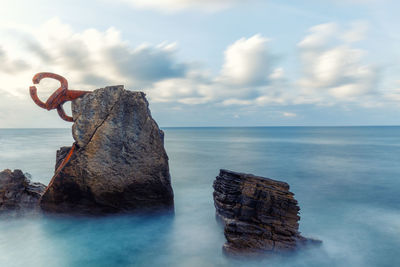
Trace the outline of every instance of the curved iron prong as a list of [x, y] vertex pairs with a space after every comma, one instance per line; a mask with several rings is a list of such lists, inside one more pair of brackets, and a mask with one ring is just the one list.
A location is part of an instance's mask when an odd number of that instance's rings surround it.
[[51, 78], [59, 81], [61, 85], [48, 99], [45, 103], [39, 99], [38, 95], [37, 94], [37, 88], [33, 86], [31, 87], [30, 88], [30, 92], [31, 96], [35, 103], [39, 105], [39, 106], [48, 110], [55, 109], [61, 103], [59, 100], [62, 95], [65, 95], [68, 89], [68, 84], [67, 80], [63, 77], [59, 75], [53, 73], [45, 72], [40, 72], [42, 73], [37, 73], [33, 78], [32, 80], [34, 84], [39, 84], [42, 79], [47, 78]]
[[67, 80], [63, 77], [57, 74], [52, 73], [48, 72], [40, 72], [42, 73], [37, 73], [33, 78], [32, 80], [34, 84], [36, 84], [40, 83], [41, 80], [45, 78], [50, 78], [58, 80], [61, 84], [61, 88], [65, 89], [64, 90], [68, 88], [68, 84]]
[[47, 105], [38, 98], [37, 92], [37, 88], [35, 86], [31, 86], [30, 89], [30, 95], [34, 102], [39, 106], [45, 109], [47, 109]]
[[63, 105], [60, 105], [57, 107], [57, 111], [60, 117], [64, 120], [69, 122], [73, 122], [73, 118], [67, 115], [66, 114], [62, 106]]
[[34, 84], [38, 84], [42, 79], [46, 78], [50, 78], [58, 80], [62, 85], [47, 99], [46, 103], [42, 102], [39, 98], [37, 94], [37, 89], [34, 85], [30, 87], [30, 93], [31, 97], [36, 104], [41, 107], [48, 110], [57, 109], [58, 114], [63, 120], [71, 122], [73, 121], [73, 118], [67, 115], [66, 114], [62, 106], [66, 101], [71, 101], [89, 92], [87, 91], [68, 90], [68, 83], [66, 79], [60, 75], [48, 72], [42, 72], [35, 75], [32, 80]]

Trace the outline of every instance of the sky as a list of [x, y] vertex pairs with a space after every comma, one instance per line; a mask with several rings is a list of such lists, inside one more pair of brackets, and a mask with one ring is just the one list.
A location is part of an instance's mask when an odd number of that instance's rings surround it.
[[[381, 0], [246, 0], [100, 0], [78, 1], [20, 0], [8, 1], [0, 0], [0, 128], [37, 128], [70, 127], [71, 123], [62, 121], [55, 110], [47, 111], [36, 106], [29, 95], [32, 78], [38, 72], [54, 72], [68, 79], [70, 90], [92, 90], [111, 85], [124, 85], [126, 89], [144, 91], [149, 101], [152, 114], [161, 127], [210, 126], [313, 126], [400, 125], [400, 32], [399, 1]], [[44, 101], [60, 85], [55, 80], [45, 79], [37, 86], [40, 98]], [[63, 105], [70, 114], [70, 103]]]

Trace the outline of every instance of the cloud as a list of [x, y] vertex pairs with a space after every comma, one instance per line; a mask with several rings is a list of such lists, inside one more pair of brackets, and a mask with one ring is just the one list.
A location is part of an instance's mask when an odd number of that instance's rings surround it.
[[24, 54], [26, 58], [30, 58], [35, 63], [31, 66], [19, 59], [11, 60], [7, 58], [16, 54], [12, 51], [8, 52], [0, 49], [0, 58], [3, 64], [0, 70], [4, 73], [14, 74], [18, 73], [23, 75], [28, 69], [31, 77], [34, 73], [46, 70], [56, 72], [66, 76], [77, 86], [87, 88], [95, 86], [104, 86], [104, 83], [120, 83], [124, 81], [131, 85], [140, 87], [149, 85], [162, 79], [186, 76], [187, 65], [178, 62], [175, 58], [176, 45], [165, 43], [158, 45], [143, 44], [137, 47], [133, 47], [121, 39], [120, 32], [113, 28], [109, 28], [104, 33], [94, 29], [88, 29], [81, 32], [74, 32], [70, 26], [62, 23], [57, 19], [52, 19], [37, 29], [30, 29], [16, 35], [25, 45]]
[[[144, 44], [134, 47], [122, 39], [119, 31], [114, 28], [110, 28], [104, 32], [93, 29], [89, 29], [79, 32], [75, 31], [68, 25], [63, 23], [58, 19], [51, 19], [38, 28], [20, 27], [16, 26], [12, 29], [0, 29], [0, 34], [3, 38], [0, 48], [0, 59], [2, 63], [0, 67], [1, 82], [0, 87], [9, 92], [12, 96], [17, 97], [13, 102], [23, 102], [32, 108], [35, 104], [28, 98], [28, 88], [35, 73], [45, 71], [55, 72], [67, 78], [72, 89], [87, 90], [114, 84], [125, 84], [127, 88], [136, 89], [144, 89], [149, 88], [159, 81], [166, 79], [177, 79], [181, 77], [185, 77], [189, 67], [175, 59], [176, 44], [164, 43], [157, 45]], [[39, 95], [44, 101], [48, 95], [58, 87], [58, 83], [49, 79], [45, 79], [38, 85]], [[4, 102], [11, 99], [3, 97], [0, 100], [0, 105], [4, 108]], [[0, 113], [12, 113], [12, 107], [7, 106], [11, 111], [0, 110]], [[29, 63], [25, 60], [29, 58]]]
[[21, 59], [15, 59], [13, 60], [8, 58], [8, 56], [5, 50], [0, 46], [0, 63], [1, 61], [0, 68], [0, 72], [3, 72], [11, 75], [16, 73], [22, 70], [25, 70], [29, 68], [29, 64], [25, 61]]
[[393, 86], [393, 89], [388, 90], [384, 93], [383, 97], [386, 101], [391, 102], [397, 103], [397, 105], [400, 105], [400, 80], [397, 80]]
[[322, 24], [314, 26], [309, 29], [309, 34], [303, 38], [303, 40], [298, 43], [298, 47], [309, 50], [312, 49], [317, 49], [322, 48], [330, 43], [334, 37], [338, 30], [338, 27], [336, 23], [324, 23], [326, 24]]
[[282, 116], [287, 117], [297, 117], [297, 114], [296, 113], [288, 112], [282, 112]]
[[345, 101], [355, 100], [358, 97], [373, 94], [375, 93], [379, 77], [379, 70], [376, 66], [364, 62], [366, 51], [352, 47], [351, 43], [361, 40], [366, 29], [366, 25], [362, 23], [354, 23], [349, 31], [341, 31], [338, 25], [334, 23], [328, 23], [315, 26], [310, 29], [309, 33], [298, 45], [300, 51], [300, 55], [303, 75], [297, 83], [302, 90], [303, 97], [311, 99], [314, 95], [314, 101], [320, 101], [322, 96], [322, 98], [331, 97]]
[[272, 57], [267, 45], [268, 39], [258, 34], [247, 39], [245, 38], [241, 38], [228, 47], [225, 52], [225, 61], [223, 65], [220, 78], [222, 79], [224, 83], [242, 86], [254, 86], [266, 84], [268, 83], [272, 61]]
[[[298, 44], [301, 67], [301, 74], [299, 78], [290, 78], [271, 49], [269, 38], [259, 34], [241, 38], [226, 45], [225, 51], [221, 51], [224, 60], [219, 71], [213, 72], [188, 62], [180, 62], [176, 57], [177, 47], [176, 43], [162, 43], [157, 45], [145, 44], [133, 46], [122, 38], [120, 32], [113, 27], [103, 31], [88, 29], [79, 32], [55, 18], [37, 28], [13, 28], [10, 36], [6, 36], [0, 27], [2, 42], [0, 49], [0, 59], [3, 63], [0, 67], [2, 98], [0, 98], [0, 123], [15, 126], [17, 122], [26, 127], [38, 126], [33, 116], [38, 116], [42, 111], [29, 99], [28, 88], [33, 75], [38, 72], [45, 71], [55, 72], [64, 76], [69, 80], [71, 89], [88, 90], [114, 84], [124, 84], [128, 89], [145, 91], [151, 103], [158, 103], [165, 108], [183, 110], [190, 105], [200, 109], [212, 106], [213, 109], [235, 110], [235, 114], [244, 108], [259, 110], [267, 106], [311, 105], [335, 105], [341, 103], [353, 103], [367, 107], [372, 107], [393, 99], [399, 99], [400, 94], [397, 86], [378, 100], [377, 86], [379, 79], [379, 68], [366, 62], [367, 52], [353, 46], [366, 35], [366, 23], [355, 22], [346, 29], [335, 23], [317, 25], [311, 28], [308, 33]], [[44, 79], [39, 86], [39, 94], [43, 99], [58, 87], [58, 82]], [[295, 113], [277, 111], [277, 117], [295, 118]], [[54, 112], [45, 118], [58, 118]], [[61, 120], [54, 126], [65, 126]], [[46, 119], [39, 122], [45, 126]]]
[[131, 51], [127, 46], [117, 46], [107, 51], [107, 56], [110, 61], [114, 61], [120, 73], [126, 76], [130, 76], [134, 75], [136, 80], [152, 82], [172, 77], [181, 77], [185, 75], [186, 70], [186, 66], [183, 64], [176, 63], [174, 58], [175, 46], [172, 44], [161, 44], [155, 48], [148, 45], [143, 45]]
[[242, 38], [227, 47], [224, 53], [224, 62], [218, 75], [213, 75], [205, 71], [197, 69], [191, 69], [185, 77], [166, 79], [155, 83], [153, 87], [148, 91], [151, 99], [156, 102], [174, 102], [186, 104], [201, 104], [212, 103], [219, 104], [223, 106], [230, 106], [234, 105], [239, 106], [252, 105], [281, 104], [285, 101], [281, 95], [285, 80], [283, 67], [275, 67], [276, 61], [268, 46], [268, 39], [258, 34], [247, 38]]
[[222, 101], [222, 105], [226, 106], [237, 105], [243, 105], [245, 106], [250, 105], [254, 102], [250, 100], [244, 100], [240, 99], [230, 98], [231, 99], [227, 99]]
[[180, 11], [185, 9], [189, 9], [206, 11], [211, 12], [228, 8], [234, 5], [241, 3], [241, 1], [237, 0], [177, 0], [119, 0], [129, 4], [136, 8], [153, 9], [165, 12], [173, 12]]
[[175, 102], [185, 104], [202, 104], [207, 103], [213, 100], [213, 85], [209, 77], [201, 73], [191, 72], [184, 77], [178, 78], [165, 79], [155, 83], [147, 92], [150, 99], [154, 102]]
[[364, 21], [355, 21], [350, 24], [350, 28], [343, 33], [341, 37], [345, 42], [350, 43], [357, 42], [362, 40], [365, 39], [368, 29], [368, 25], [369, 24]]

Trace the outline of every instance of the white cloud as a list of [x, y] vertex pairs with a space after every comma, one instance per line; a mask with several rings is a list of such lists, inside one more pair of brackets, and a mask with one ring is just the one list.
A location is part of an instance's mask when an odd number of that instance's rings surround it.
[[[23, 102], [32, 109], [34, 105], [28, 95], [28, 88], [31, 84], [31, 79], [35, 73], [44, 71], [55, 72], [67, 78], [72, 89], [87, 90], [114, 84], [125, 84], [127, 88], [136, 89], [149, 88], [156, 82], [166, 79], [185, 77], [188, 68], [185, 64], [179, 63], [175, 58], [176, 45], [165, 43], [156, 46], [145, 44], [135, 47], [122, 40], [120, 32], [112, 27], [103, 32], [93, 29], [89, 29], [79, 32], [74, 31], [70, 26], [57, 19], [52, 19], [38, 28], [31, 28], [27, 27], [21, 28], [17, 26], [12, 29], [0, 29], [0, 34], [2, 41], [0, 49], [0, 59], [2, 63], [0, 67], [1, 82], [0, 87], [8, 91], [11, 95], [22, 98], [13, 101]], [[38, 86], [42, 100], [59, 86], [57, 82], [45, 78]], [[11, 111], [2, 109], [0, 113], [12, 112], [13, 108], [9, 107]], [[0, 101], [1, 106], [4, 102], [10, 100], [3, 97]], [[28, 123], [32, 123], [29, 118], [30, 114], [26, 114]], [[29, 64], [24, 60], [29, 58]]]
[[285, 72], [284, 74], [284, 69], [281, 67], [277, 67], [279, 68], [274, 69], [272, 73], [269, 76], [270, 79], [275, 80], [279, 80], [283, 78], [284, 78]]
[[207, 77], [205, 77], [198, 73], [188, 73], [186, 77], [179, 78], [165, 79], [154, 83], [152, 87], [147, 91], [149, 98], [154, 102], [174, 102], [186, 104], [203, 104], [212, 101], [213, 99], [212, 85], [211, 84]]
[[125, 2], [137, 8], [154, 9], [159, 10], [165, 12], [173, 12], [182, 10], [187, 9], [193, 9], [207, 11], [215, 11], [228, 8], [234, 5], [241, 3], [243, 1], [235, 0], [119, 0]]
[[233, 105], [250, 105], [254, 102], [250, 100], [245, 100], [230, 98], [232, 99], [227, 99], [222, 101], [222, 105], [228, 106]]
[[[349, 101], [369, 107], [375, 106], [378, 101], [374, 99], [378, 77], [378, 68], [365, 62], [367, 52], [353, 47], [365, 34], [364, 24], [357, 22], [344, 31], [335, 23], [322, 24], [311, 28], [309, 34], [298, 43], [302, 68], [302, 76], [297, 80], [290, 80], [269, 47], [269, 39], [259, 34], [246, 38], [242, 38], [228, 45], [224, 53], [224, 61], [219, 72], [213, 74], [194, 65], [177, 61], [175, 53], [178, 46], [174, 43], [164, 43], [157, 45], [144, 44], [134, 47], [122, 39], [120, 32], [114, 28], [103, 31], [92, 29], [78, 31], [54, 18], [38, 28], [14, 28], [10, 37], [0, 29], [2, 40], [0, 48], [0, 71], [1, 77], [0, 90], [6, 91], [0, 99], [0, 124], [8, 120], [9, 127], [23, 115], [27, 127], [37, 126], [32, 116], [44, 113], [29, 99], [28, 90], [33, 75], [38, 72], [47, 71], [58, 73], [66, 77], [69, 81], [72, 89], [88, 90], [114, 84], [124, 84], [128, 89], [145, 91], [152, 103], [169, 103], [173, 109], [179, 109], [185, 105], [212, 105], [216, 107], [231, 108], [274, 106], [296, 105], [301, 104], [332, 105]], [[57, 81], [45, 80], [39, 86], [39, 94], [43, 97], [58, 87]], [[385, 94], [384, 99], [400, 99], [398, 89]], [[283, 117], [295, 117], [296, 113], [280, 112]]]
[[367, 23], [364, 21], [354, 21], [356, 22], [352, 22], [349, 29], [343, 33], [341, 37], [345, 42], [350, 43], [357, 42], [361, 40], [365, 39], [368, 29], [368, 23]]
[[398, 90], [393, 90], [385, 94], [384, 96], [386, 99], [388, 101], [397, 103], [397, 105], [400, 105], [400, 89], [396, 89]]
[[400, 105], [400, 80], [398, 81], [397, 81], [393, 87], [393, 89], [389, 90], [386, 93], [385, 91], [384, 98], [385, 100], [390, 102], [394, 102]]
[[[225, 61], [219, 74], [213, 75], [208, 72], [184, 63], [180, 63], [175, 59], [176, 44], [165, 43], [155, 46], [144, 44], [137, 47], [133, 47], [121, 38], [121, 34], [117, 29], [111, 28], [103, 32], [93, 29], [89, 29], [79, 32], [74, 31], [70, 26], [57, 19], [52, 19], [37, 29], [30, 28], [16, 29], [14, 38], [22, 40], [25, 46], [15, 50], [15, 46], [11, 44], [5, 46], [11, 50], [2, 49], [0, 55], [4, 63], [0, 69], [2, 73], [2, 87], [14, 92], [14, 95], [25, 97], [33, 75], [38, 72], [45, 71], [54, 72], [64, 76], [70, 81], [70, 85], [72, 89], [89, 90], [111, 84], [125, 84], [126, 88], [145, 91], [152, 102], [185, 104], [192, 105], [218, 103], [223, 106], [238, 105], [253, 105], [280, 104], [284, 102], [278, 91], [273, 88], [284, 79], [284, 68], [274, 68], [271, 54], [267, 45], [268, 39], [259, 35], [240, 39], [227, 47], [225, 54]], [[58, 87], [58, 83], [52, 80], [44, 80], [39, 86], [39, 95], [45, 100], [45, 96]], [[32, 65], [16, 69], [11, 72], [7, 68], [25, 57], [31, 59]]]
[[[88, 29], [81, 32], [74, 32], [70, 26], [62, 23], [57, 19], [51, 19], [37, 30], [33, 28], [19, 34], [26, 45], [23, 53], [32, 60], [35, 64], [29, 68], [30, 75], [45, 69], [64, 74], [78, 86], [89, 87], [106, 83], [120, 83], [122, 80], [137, 86], [143, 86], [155, 81], [167, 78], [184, 76], [186, 71], [186, 65], [177, 63], [174, 57], [175, 44], [162, 44], [155, 46], [144, 44], [134, 48], [121, 39], [120, 32], [113, 28], [101, 32], [95, 29]], [[20, 73], [28, 68], [21, 68]], [[15, 54], [10, 51], [9, 55]]]
[[235, 42], [226, 49], [225, 54], [225, 61], [221, 73], [221, 78], [225, 83], [234, 85], [245, 86], [253, 85], [254, 86], [268, 83], [268, 76], [270, 73], [270, 67], [272, 64], [272, 58], [269, 50], [267, 46], [268, 39], [258, 34], [247, 39], [243, 38]]
[[287, 117], [297, 117], [297, 114], [296, 113], [288, 112], [284, 112], [283, 111], [282, 116]]
[[364, 62], [366, 51], [359, 49], [353, 48], [350, 44], [361, 39], [365, 30], [365, 24], [359, 23], [353, 24], [350, 30], [343, 33], [335, 23], [329, 23], [315, 26], [310, 29], [310, 34], [305, 37], [299, 44], [303, 75], [298, 84], [302, 90], [303, 98], [310, 98], [316, 97], [318, 102], [321, 97], [331, 97], [342, 100], [353, 100], [359, 97], [374, 93], [378, 79], [378, 68], [370, 64]]
[[194, 104], [219, 103], [224, 106], [239, 105], [239, 106], [250, 105], [263, 105], [272, 103], [276, 104], [284, 101], [280, 95], [282, 87], [276, 90], [278, 84], [281, 85], [284, 78], [284, 71], [282, 67], [273, 68], [274, 64], [272, 55], [267, 45], [268, 39], [258, 34], [248, 38], [242, 38], [227, 47], [224, 53], [224, 61], [219, 75], [214, 76], [206, 72], [193, 69], [189, 71], [185, 77], [170, 79], [166, 79], [155, 83], [153, 87], [148, 92], [149, 97], [156, 102], [176, 102], [186, 104]]
[[0, 45], [0, 63], [1, 61], [0, 67], [0, 71], [9, 74], [13, 74], [22, 70], [29, 68], [29, 64], [23, 60], [21, 59], [13, 59], [15, 60], [10, 59], [6, 53]]
[[327, 24], [322, 24], [314, 26], [309, 29], [310, 34], [305, 37], [302, 41], [300, 41], [298, 45], [300, 48], [309, 50], [312, 49], [317, 49], [326, 46], [334, 37], [338, 30], [338, 26], [334, 23], [325, 23]]

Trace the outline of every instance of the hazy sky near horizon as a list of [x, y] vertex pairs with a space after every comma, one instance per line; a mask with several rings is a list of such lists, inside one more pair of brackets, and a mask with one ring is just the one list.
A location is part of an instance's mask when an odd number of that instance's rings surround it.
[[[397, 13], [400, 9], [400, 2], [392, 0], [307, 0], [303, 1], [259, 0], [98, 0], [82, 1], [17, 0], [0, 2], [0, 127], [68, 127], [72, 124], [62, 121], [54, 110], [49, 112], [36, 106], [30, 98], [28, 90], [34, 73], [45, 71], [54, 72], [67, 78], [71, 89], [90, 90], [109, 85], [124, 84], [127, 89], [144, 91], [148, 97], [153, 115], [161, 126], [258, 126], [281, 125], [400, 125], [400, 99], [400, 19]], [[59, 83], [44, 79], [38, 87], [40, 96], [44, 101]]]

